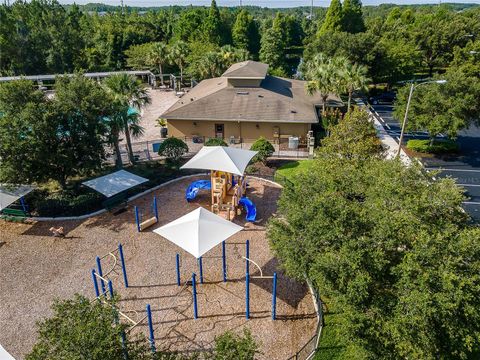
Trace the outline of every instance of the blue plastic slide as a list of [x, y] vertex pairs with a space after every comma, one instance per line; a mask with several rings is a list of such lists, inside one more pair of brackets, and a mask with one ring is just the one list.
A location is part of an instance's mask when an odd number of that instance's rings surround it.
[[240, 205], [243, 205], [246, 210], [246, 220], [250, 222], [251, 222], [255, 221], [256, 217], [256, 207], [254, 203], [249, 199], [246, 197], [242, 197], [239, 202]]
[[186, 195], [185, 197], [187, 201], [192, 201], [190, 200], [196, 199], [195, 198], [197, 194], [200, 189], [210, 190], [211, 188], [211, 181], [209, 180], [199, 180], [190, 184], [186, 191]]

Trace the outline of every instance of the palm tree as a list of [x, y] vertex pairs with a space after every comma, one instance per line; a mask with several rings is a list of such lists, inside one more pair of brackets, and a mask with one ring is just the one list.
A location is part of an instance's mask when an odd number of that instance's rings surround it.
[[313, 59], [305, 63], [304, 69], [305, 77], [308, 80], [305, 86], [306, 93], [312, 96], [315, 92], [319, 92], [322, 98], [322, 114], [326, 115], [326, 104], [329, 94], [338, 94], [341, 90], [341, 81], [340, 72], [342, 59], [333, 60], [320, 53], [316, 55]]
[[204, 54], [197, 64], [199, 73], [202, 78], [210, 78], [215, 77], [220, 75], [224, 69], [224, 64], [223, 59], [220, 53], [215, 51], [211, 51]]
[[230, 45], [224, 45], [224, 46], [220, 48], [220, 55], [224, 63], [225, 68], [226, 68], [235, 63], [243, 61], [248, 60], [250, 56], [248, 51], [244, 49], [239, 49], [234, 47]]
[[367, 77], [368, 70], [366, 66], [361, 65], [347, 61], [341, 70], [341, 76], [343, 84], [345, 90], [348, 94], [348, 106], [347, 111], [350, 111], [351, 107], [351, 103], [353, 92], [356, 90], [368, 90], [368, 84], [371, 80]]
[[169, 62], [169, 50], [167, 44], [164, 42], [153, 42], [151, 46], [150, 50], [148, 54], [148, 61], [151, 65], [159, 67], [158, 68], [162, 87], [164, 85], [163, 74], [163, 66]]
[[151, 100], [147, 90], [135, 77], [124, 73], [120, 73], [106, 78], [104, 81], [105, 86], [114, 99], [115, 107], [117, 110], [117, 118], [122, 119], [123, 127], [123, 132], [125, 135], [130, 163], [135, 163], [131, 141], [131, 115], [132, 112], [130, 108], [135, 108], [138, 112], [142, 106], [149, 104]]
[[186, 63], [187, 57], [190, 51], [188, 45], [183, 41], [179, 40], [171, 46], [169, 55], [171, 63], [175, 63], [178, 67], [180, 71], [180, 87], [183, 82], [183, 71], [185, 67]]
[[123, 167], [120, 148], [120, 134], [125, 132], [125, 125], [126, 123], [130, 134], [133, 138], [138, 138], [144, 134], [144, 128], [140, 124], [140, 117], [137, 111], [131, 111], [131, 109], [122, 109], [122, 104], [116, 104], [117, 108], [114, 110], [114, 114], [110, 117], [106, 118], [106, 124], [109, 130], [108, 142], [113, 146], [116, 157], [115, 164], [118, 169]]

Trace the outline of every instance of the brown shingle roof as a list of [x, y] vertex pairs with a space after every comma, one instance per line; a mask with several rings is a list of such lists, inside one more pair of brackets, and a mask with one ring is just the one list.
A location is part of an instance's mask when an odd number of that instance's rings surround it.
[[[305, 81], [286, 79], [267, 75], [259, 87], [233, 87], [227, 85], [227, 78], [223, 77], [204, 80], [181, 98], [161, 116], [167, 119], [192, 120], [211, 120], [232, 121], [265, 122], [310, 123], [318, 123], [318, 117], [316, 107], [322, 106], [322, 99], [320, 94], [309, 95], [305, 93]], [[337, 102], [341, 104], [341, 99], [331, 95], [327, 101]]]
[[247, 79], [264, 79], [266, 76], [268, 68], [268, 65], [263, 63], [248, 60], [231, 65], [222, 75], [222, 77], [232, 78]]

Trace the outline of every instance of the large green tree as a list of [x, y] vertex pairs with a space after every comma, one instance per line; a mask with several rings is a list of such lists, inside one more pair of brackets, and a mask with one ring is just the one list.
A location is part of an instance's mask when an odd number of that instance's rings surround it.
[[222, 37], [222, 22], [219, 9], [218, 8], [215, 0], [212, 0], [208, 15], [206, 19], [204, 19], [203, 26], [205, 40], [213, 44], [217, 45], [221, 45]]
[[363, 19], [362, 8], [362, 4], [360, 0], [344, 0], [343, 5], [343, 19], [344, 23], [343, 26], [343, 30], [352, 33], [357, 33], [365, 31], [365, 24]]
[[254, 56], [258, 56], [260, 45], [260, 39], [259, 30], [254, 18], [250, 15], [246, 9], [242, 9], [237, 16], [234, 24], [232, 30], [233, 45], [237, 48], [246, 50]]
[[92, 302], [88, 299], [77, 294], [73, 299], [54, 302], [52, 306], [53, 316], [38, 323], [38, 339], [33, 349], [27, 356], [26, 360], [58, 360], [73, 359], [110, 360], [124, 359], [126, 353], [129, 360], [141, 360], [154, 359], [145, 339], [126, 337], [127, 341], [122, 345], [122, 335], [126, 330], [127, 326], [121, 323], [117, 324], [118, 315], [114, 302], [103, 303], [99, 301]]
[[318, 32], [319, 36], [329, 31], [342, 31], [344, 26], [344, 16], [342, 6], [340, 0], [332, 0], [329, 7], [325, 18]]
[[[472, 77], [467, 75], [460, 69], [453, 68], [440, 77], [436, 77], [448, 81], [444, 84], [428, 84], [416, 87], [412, 99], [408, 115], [408, 121], [407, 128], [411, 130], [424, 130], [428, 132], [432, 140], [438, 135], [443, 134], [455, 139], [459, 131], [468, 127], [474, 124], [479, 124], [480, 100], [480, 84], [477, 77]], [[409, 84], [400, 89], [397, 100], [395, 104], [395, 116], [399, 119], [403, 119], [410, 88]]]
[[[344, 337], [347, 350], [357, 358], [388, 359], [413, 359], [468, 358], [480, 346], [480, 317], [476, 309], [479, 305], [480, 231], [469, 224], [467, 216], [461, 208], [463, 193], [451, 179], [437, 179], [417, 166], [405, 167], [401, 162], [368, 156], [360, 158], [342, 156], [343, 146], [329, 147], [319, 151], [312, 167], [296, 177], [294, 182], [283, 189], [279, 202], [278, 216], [269, 221], [268, 234], [272, 248], [289, 275], [301, 279], [307, 276], [325, 299], [339, 311], [338, 336]], [[352, 142], [352, 133], [348, 132], [343, 138], [346, 146]]]

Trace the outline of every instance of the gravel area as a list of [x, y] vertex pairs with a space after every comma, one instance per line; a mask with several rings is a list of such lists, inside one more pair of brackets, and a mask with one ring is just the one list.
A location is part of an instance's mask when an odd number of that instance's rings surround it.
[[[90, 272], [95, 263], [95, 256], [106, 254], [116, 248], [119, 242], [123, 243], [130, 288], [125, 289], [120, 271], [114, 270], [108, 275], [122, 299], [119, 304], [120, 310], [137, 319], [144, 317], [146, 304], [151, 304], [157, 347], [187, 352], [193, 350], [211, 349], [214, 337], [227, 330], [240, 331], [245, 327], [250, 328], [253, 335], [261, 345], [259, 359], [286, 359], [303, 346], [314, 333], [316, 322], [314, 307], [307, 287], [288, 278], [277, 268], [277, 261], [270, 252], [264, 229], [266, 221], [275, 211], [280, 188], [260, 180], [249, 180], [248, 196], [257, 205], [258, 223], [245, 223], [244, 215], [237, 217], [236, 222], [246, 228], [227, 241], [228, 283], [222, 283], [221, 247], [217, 246], [205, 255], [203, 261], [205, 283], [197, 285], [199, 319], [193, 320], [191, 286], [186, 283], [194, 272], [198, 273], [195, 258], [151, 231], [155, 228], [169, 222], [202, 205], [208, 205], [209, 193], [201, 193], [195, 202], [187, 203], [184, 198], [184, 190], [195, 178], [182, 180], [156, 192], [159, 206], [159, 223], [139, 234], [136, 230], [132, 205], [149, 206], [153, 198], [150, 194], [133, 202], [126, 211], [118, 215], [106, 214], [87, 220], [61, 223], [68, 235], [63, 239], [51, 237], [48, 230], [53, 223], [20, 224], [0, 222], [0, 342], [16, 359], [22, 359], [35, 342], [35, 322], [51, 315], [50, 306], [54, 298], [67, 298], [78, 292], [89, 297], [94, 296]], [[251, 320], [245, 320], [245, 264], [243, 258], [246, 238], [250, 240], [250, 256], [261, 268], [265, 276], [278, 273], [277, 306], [277, 321], [270, 320], [272, 281], [268, 279], [251, 279]], [[182, 286], [176, 286], [175, 255], [177, 251], [181, 256]], [[106, 257], [103, 263], [104, 273], [112, 267], [113, 257]], [[147, 334], [147, 324], [143, 322], [133, 330]], [[252, 264], [250, 269], [252, 277], [260, 274]]]

